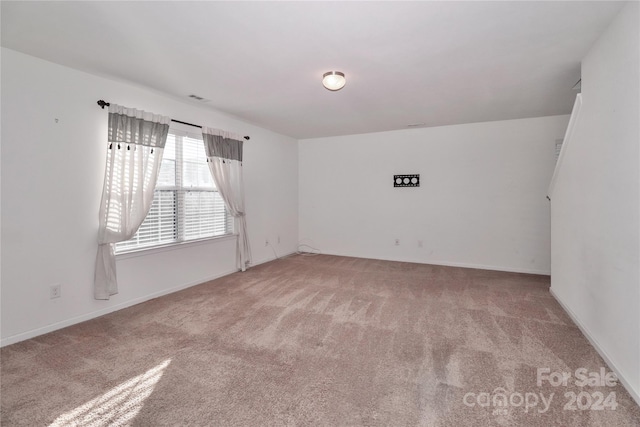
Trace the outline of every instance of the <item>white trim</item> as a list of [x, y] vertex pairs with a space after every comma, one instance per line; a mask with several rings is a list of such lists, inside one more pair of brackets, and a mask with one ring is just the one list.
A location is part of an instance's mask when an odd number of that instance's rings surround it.
[[297, 253], [298, 252], [294, 251], [283, 255], [278, 255], [277, 259], [275, 256], [270, 258], [268, 257], [256, 262], [253, 262], [249, 267], [249, 269], [258, 265], [282, 259], [288, 257]]
[[590, 332], [588, 328], [584, 325], [570, 308], [562, 300], [554, 291], [553, 289], [549, 289], [551, 294], [561, 306], [587, 339], [609, 367], [609, 368], [613, 370], [626, 390], [639, 406], [640, 404], [640, 394], [634, 390], [622, 374], [620, 370], [612, 360], [604, 349]]
[[[166, 295], [194, 286], [238, 272], [240, 271], [234, 268], [234, 270], [207, 277], [137, 298], [106, 308], [68, 319], [49, 325], [0, 339], [0, 347], [6, 346], [32, 338], [102, 316], [146, 301]], [[211, 239], [187, 242], [183, 244], [175, 244], [163, 247], [158, 247], [148, 250], [142, 250], [118, 255], [116, 259], [124, 259], [128, 258], [148, 255], [159, 252], [173, 250], [189, 245], [193, 245], [210, 243]], [[252, 267], [275, 260], [277, 258], [268, 258], [251, 265]], [[217, 238], [225, 240], [238, 237], [236, 234]], [[277, 259], [281, 259], [289, 256], [295, 254], [295, 251], [281, 256]]]
[[201, 279], [160, 291], [124, 302], [107, 308], [95, 311], [68, 319], [49, 325], [11, 336], [0, 340], [0, 347], [2, 347], [32, 338], [51, 332], [76, 324], [96, 318], [140, 303], [172, 293], [197, 285], [229, 275], [239, 271], [234, 270], [223, 273], [207, 277]]
[[485, 270], [528, 274], [550, 276], [550, 270], [531, 269], [507, 267], [501, 266], [468, 263], [443, 261], [439, 260], [424, 260], [391, 258], [385, 258], [366, 256], [359, 256], [357, 255], [323, 251], [321, 254], [328, 255], [379, 260], [387, 261], [402, 262], [433, 265], [440, 266], [445, 266], [465, 268]]
[[[232, 274], [239, 270], [232, 270], [160, 291], [100, 310], [95, 311], [43, 327], [0, 339], [0, 347], [12, 344], [32, 338], [104, 315], [156, 298], [166, 295], [197, 285]], [[411, 260], [383, 259], [387, 261], [406, 262], [415, 262], [415, 263], [478, 269], [540, 275], [549, 275], [549, 272], [536, 270], [517, 269], [465, 263], [435, 262], [427, 262]], [[132, 257], [149, 255], [156, 252], [178, 249], [179, 245], [172, 245], [167, 247], [155, 248], [151, 250], [133, 252], [117, 255], [118, 260]], [[295, 251], [277, 257], [266, 258], [252, 264], [251, 267], [295, 255]], [[358, 258], [372, 258], [336, 253], [329, 253], [323, 252], [323, 254]], [[204, 244], [211, 240], [189, 242], [185, 244]], [[237, 235], [225, 236], [225, 239], [235, 238]]]
[[579, 92], [576, 97], [570, 118], [564, 138], [559, 156], [557, 160], [553, 175], [547, 191], [547, 197], [551, 200], [556, 181], [568, 146], [570, 143], [573, 136], [574, 130], [579, 119], [579, 116], [582, 105], [582, 96]]
[[[518, 268], [490, 265], [479, 264], [463, 263], [440, 261], [433, 261], [428, 263], [422, 262], [418, 262], [419, 263], [432, 264], [442, 266], [447, 266], [465, 268], [485, 270], [515, 273], [550, 276], [551, 272], [548, 270], [534, 269]], [[410, 262], [416, 262], [418, 261], [407, 261]]]
[[116, 253], [116, 260], [126, 259], [136, 257], [151, 255], [158, 253], [186, 248], [187, 247], [213, 243], [237, 238], [238, 234], [226, 234], [224, 235], [211, 237], [207, 238], [177, 242], [171, 242], [166, 244], [147, 247], [145, 248], [138, 248]]

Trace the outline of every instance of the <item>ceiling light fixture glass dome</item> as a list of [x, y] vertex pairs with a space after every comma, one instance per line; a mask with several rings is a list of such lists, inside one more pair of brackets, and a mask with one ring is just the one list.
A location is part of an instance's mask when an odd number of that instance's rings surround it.
[[346, 83], [346, 81], [344, 73], [337, 71], [330, 71], [323, 74], [322, 85], [327, 89], [332, 91], [336, 91], [342, 89]]

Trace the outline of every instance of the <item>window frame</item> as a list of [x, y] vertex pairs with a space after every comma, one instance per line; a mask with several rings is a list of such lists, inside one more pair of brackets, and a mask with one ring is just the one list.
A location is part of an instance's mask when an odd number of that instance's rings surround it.
[[185, 186], [183, 182], [184, 162], [184, 152], [181, 138], [189, 138], [199, 140], [202, 144], [202, 154], [205, 150], [202, 135], [193, 131], [193, 127], [187, 126], [172, 122], [168, 133], [176, 138], [174, 175], [175, 179], [174, 185], [159, 185], [157, 181], [154, 190], [154, 200], [158, 191], [173, 191], [175, 203], [174, 225], [174, 240], [141, 246], [118, 247], [119, 243], [127, 242], [131, 240], [116, 243], [115, 255], [119, 257], [135, 256], [175, 249], [189, 245], [197, 245], [216, 240], [225, 240], [237, 237], [234, 225], [234, 219], [225, 207], [224, 212], [225, 234], [192, 238], [186, 238], [186, 228], [185, 224], [187, 217], [185, 203], [187, 193], [193, 191], [219, 193], [214, 184], [214, 188], [199, 186]]

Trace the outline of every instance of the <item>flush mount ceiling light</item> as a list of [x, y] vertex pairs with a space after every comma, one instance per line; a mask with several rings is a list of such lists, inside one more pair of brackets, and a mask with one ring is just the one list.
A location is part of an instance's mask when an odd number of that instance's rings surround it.
[[346, 82], [344, 73], [337, 71], [330, 71], [323, 74], [322, 84], [327, 90], [335, 91], [339, 90], [345, 86]]

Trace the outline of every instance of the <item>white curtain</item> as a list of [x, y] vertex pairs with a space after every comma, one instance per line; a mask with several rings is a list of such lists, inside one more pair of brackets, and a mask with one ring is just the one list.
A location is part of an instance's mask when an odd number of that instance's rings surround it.
[[225, 203], [227, 210], [235, 218], [235, 228], [238, 234], [237, 247], [237, 267], [244, 272], [251, 263], [251, 252], [247, 232], [245, 213], [243, 176], [242, 169], [243, 142], [241, 136], [211, 128], [203, 127], [203, 137], [209, 168], [217, 188]]
[[94, 289], [94, 298], [99, 299], [108, 299], [118, 291], [117, 284], [114, 243], [131, 239], [144, 220], [152, 204], [155, 187], [169, 128], [170, 118], [112, 104], [109, 108], [107, 158], [104, 185], [99, 217], [99, 230]]

